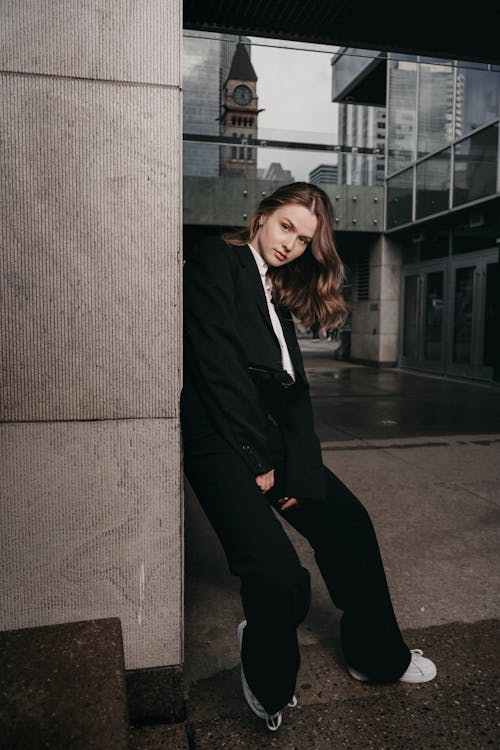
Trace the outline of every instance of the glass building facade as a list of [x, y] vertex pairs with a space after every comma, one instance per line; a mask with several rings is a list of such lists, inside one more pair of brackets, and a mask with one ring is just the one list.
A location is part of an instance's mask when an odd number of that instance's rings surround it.
[[438, 373], [490, 381], [500, 381], [500, 274], [499, 269], [500, 219], [499, 123], [500, 107], [500, 72], [492, 66], [423, 58], [419, 59], [389, 55], [387, 100], [388, 118], [386, 193], [386, 233], [401, 248], [402, 272], [400, 315], [400, 365]]
[[500, 70], [496, 66], [390, 53], [386, 55], [357, 50], [343, 50], [334, 62], [338, 69], [334, 74], [333, 88], [340, 102], [354, 102], [346, 106], [363, 110], [370, 95], [373, 110], [383, 103], [386, 109], [385, 168], [385, 215], [384, 230], [391, 257], [398, 259], [400, 279], [398, 307], [394, 306], [394, 267], [381, 285], [393, 289], [392, 299], [379, 297], [385, 321], [397, 319], [398, 341], [397, 364], [434, 373], [491, 381], [500, 381], [500, 173], [499, 160]]
[[[197, 31], [196, 33], [186, 32], [183, 37], [183, 134], [217, 136], [220, 132], [220, 115], [222, 87], [227, 76], [239, 37], [234, 35]], [[220, 145], [215, 143], [207, 143], [185, 140], [183, 144], [183, 175], [190, 176], [219, 177], [221, 168], [220, 163]], [[242, 41], [249, 47], [251, 41], [246, 37], [241, 37]]]
[[389, 55], [387, 102], [388, 115], [386, 172], [387, 180], [387, 216], [386, 227], [388, 231], [500, 194], [498, 168], [499, 152], [500, 74], [493, 66], [472, 66], [465, 63], [394, 55]]

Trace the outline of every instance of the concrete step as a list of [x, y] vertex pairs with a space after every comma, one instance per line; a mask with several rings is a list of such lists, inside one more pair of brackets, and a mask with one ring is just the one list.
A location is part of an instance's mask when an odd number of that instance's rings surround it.
[[125, 750], [128, 746], [128, 724], [122, 634], [120, 620], [116, 617], [0, 632], [0, 745], [3, 750], [70, 750]]
[[[224, 748], [307, 750], [323, 750], [327, 748], [361, 750], [435, 750], [483, 750], [500, 746], [498, 727], [499, 688], [498, 683], [498, 648], [499, 624], [496, 619], [473, 623], [458, 623], [404, 631], [404, 637], [410, 648], [420, 648], [438, 664], [438, 676], [434, 681], [419, 685], [399, 683], [388, 685], [369, 685], [355, 681], [346, 672], [337, 639], [301, 647], [302, 661], [296, 692], [299, 706], [284, 710], [282, 727], [275, 733], [268, 732], [263, 721], [253, 715], [243, 701], [238, 666], [192, 685], [189, 690], [184, 738], [189, 737], [189, 747], [201, 750]], [[134, 745], [134, 750], [160, 750], [163, 744], [147, 744], [145, 735], [143, 744]]]

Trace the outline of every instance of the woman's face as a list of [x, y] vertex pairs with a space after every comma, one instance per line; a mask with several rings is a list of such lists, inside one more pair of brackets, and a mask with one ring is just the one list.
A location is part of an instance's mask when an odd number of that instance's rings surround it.
[[287, 204], [278, 208], [271, 214], [260, 217], [260, 226], [255, 236], [250, 239], [251, 244], [260, 254], [270, 267], [280, 267], [293, 261], [302, 255], [311, 241], [317, 226], [317, 217], [307, 208], [299, 204]]

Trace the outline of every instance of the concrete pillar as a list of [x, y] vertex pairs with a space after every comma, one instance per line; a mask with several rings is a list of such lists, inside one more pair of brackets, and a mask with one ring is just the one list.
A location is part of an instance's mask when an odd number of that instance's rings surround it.
[[180, 65], [182, 20], [180, 0], [137, 0], [133, 3], [104, 0], [47, 3], [42, 0], [2, 0], [0, 34], [0, 179], [1, 295], [0, 446], [2, 521], [0, 528], [1, 601], [0, 630], [106, 617], [119, 617], [123, 627], [126, 667], [131, 670], [182, 664], [182, 524], [179, 395], [181, 384], [181, 88]]
[[369, 299], [353, 303], [353, 317], [351, 343], [351, 356], [354, 361], [366, 362], [384, 366], [394, 366], [398, 360], [399, 308], [401, 264], [401, 248], [386, 236], [380, 235], [370, 251], [369, 262]]

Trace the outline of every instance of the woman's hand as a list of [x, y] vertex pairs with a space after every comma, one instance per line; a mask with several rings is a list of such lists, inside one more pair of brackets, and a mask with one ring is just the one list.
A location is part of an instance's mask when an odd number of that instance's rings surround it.
[[298, 505], [298, 498], [284, 497], [279, 500], [280, 506], [280, 510], [284, 510], [294, 505]]
[[266, 492], [274, 486], [274, 468], [267, 473], [256, 476], [256, 482], [260, 489], [264, 492]]

